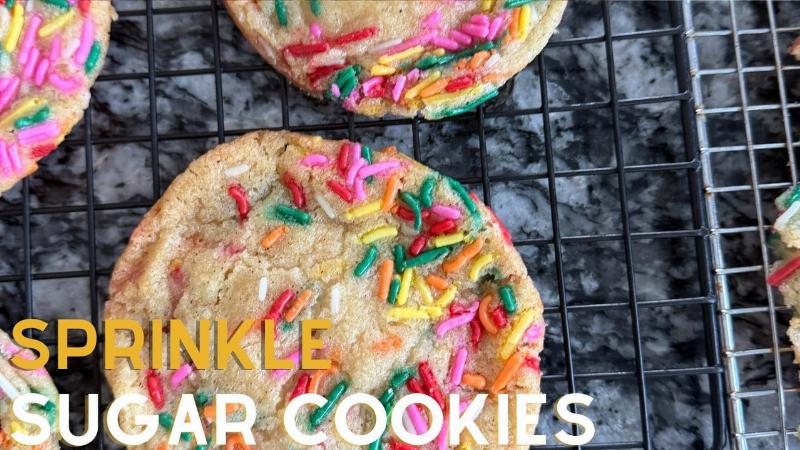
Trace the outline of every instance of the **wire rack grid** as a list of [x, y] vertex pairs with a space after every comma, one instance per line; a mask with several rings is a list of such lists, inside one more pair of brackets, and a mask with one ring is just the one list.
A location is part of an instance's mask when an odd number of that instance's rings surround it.
[[792, 363], [791, 348], [785, 333], [791, 311], [782, 304], [779, 293], [767, 286], [766, 277], [775, 259], [769, 248], [770, 225], [776, 217], [773, 201], [777, 195], [798, 181], [797, 148], [797, 76], [800, 66], [786, 53], [788, 45], [799, 33], [800, 8], [790, 2], [737, 3], [732, 1], [713, 3], [685, 1], [699, 140], [714, 263], [714, 279], [719, 295], [723, 356], [726, 368], [731, 431], [737, 449], [800, 448], [800, 442], [794, 435], [800, 422], [797, 412], [798, 392], [797, 368]]
[[[543, 389], [551, 399], [568, 392], [600, 392], [595, 401], [624, 418], [615, 421], [597, 417], [598, 437], [584, 449], [670, 448], [672, 414], [660, 410], [681, 407], [672, 398], [676, 389], [692, 386], [698, 402], [691, 415], [704, 425], [690, 430], [695, 448], [721, 448], [726, 444], [724, 389], [708, 233], [694, 115], [683, 8], [680, 3], [571, 3], [561, 28], [588, 17], [595, 22], [574, 26], [584, 32], [561, 32], [517, 79], [504, 88], [498, 100], [474, 112], [435, 123], [419, 119], [372, 119], [340, 113], [337, 107], [310, 101], [259, 60], [234, 31], [224, 9], [216, 2], [148, 2], [116, 2], [120, 19], [113, 29], [109, 60], [93, 91], [92, 106], [62, 147], [64, 161], [82, 156], [83, 171], [59, 188], [45, 186], [48, 165], [1, 200], [0, 220], [20, 233], [5, 240], [9, 260], [19, 256], [20, 262], [0, 275], [0, 287], [7, 298], [0, 307], [5, 329], [21, 318], [36, 316], [54, 299], [37, 296], [37, 283], [79, 280], [88, 286], [48, 319], [83, 313], [99, 327], [110, 268], [138, 219], [189, 161], [216, 143], [259, 128], [288, 129], [338, 138], [380, 141], [385, 135], [401, 137], [415, 158], [458, 179], [475, 190], [510, 223], [515, 244], [544, 295], [548, 345], [543, 356]], [[621, 86], [628, 73], [615, 62], [624, 46], [637, 42], [662, 42], [669, 50], [663, 56], [675, 79], [668, 92], [631, 94]], [[565, 132], [560, 118], [571, 115], [578, 119], [600, 115], [607, 119], [607, 158], [591, 167], [565, 166], [560, 134]], [[171, 44], [159, 41], [158, 23], [174, 29], [199, 20], [208, 25], [207, 65], [162, 67], [156, 54]], [[49, 268], [39, 261], [37, 230], [62, 217], [76, 217], [85, 247], [61, 249], [65, 260], [77, 254], [82, 264]], [[639, 220], [652, 207], [639, 201], [639, 189], [661, 176], [677, 179], [682, 198], [671, 205], [686, 213], [680, 226], [662, 227]], [[677, 131], [671, 157], [663, 157], [665, 145], [653, 144], [654, 157], [648, 160], [626, 144], [637, 131], [636, 117], [662, 107], [671, 111], [671, 125]], [[697, 321], [697, 335], [691, 338], [692, 359], [678, 353], [653, 357], [650, 331], [658, 316], [683, 311], [678, 321]], [[541, 214], [546, 233], [530, 233], [493, 199], [503, 186], [517, 184], [545, 199]], [[102, 404], [111, 400], [101, 370], [101, 348], [92, 357], [66, 371], [52, 371], [61, 391], [74, 394], [103, 392]], [[565, 195], [564, 184], [583, 183], [607, 197], [611, 229], [598, 221], [580, 229], [570, 219], [576, 208]], [[564, 102], [559, 90], [570, 84], [582, 84], [560, 65], [563, 55], [583, 55], [586, 48], [602, 64], [601, 85], [582, 98]], [[615, 274], [620, 286], [606, 286], [609, 295], [583, 295], [573, 281], [591, 269], [576, 263], [575, 253], [605, 252], [611, 247], [618, 257], [615, 267], [597, 267], [591, 270]], [[266, 76], [276, 82], [235, 114], [265, 116], [265, 122], [252, 125], [234, 120], [228, 97], [238, 88], [225, 87], [231, 77]], [[102, 173], [106, 158], [143, 159], [147, 171], [135, 173], [151, 183], [138, 183], [135, 195], [119, 198], [102, 193], [120, 173]], [[493, 132], [522, 125], [528, 135], [521, 152], [534, 170], [513, 171], [501, 165], [506, 149], [493, 139]], [[669, 286], [692, 284], [691, 294], [649, 295], [642, 286], [686, 263], [694, 268], [686, 278], [668, 281]], [[165, 99], [166, 83], [175, 83], [186, 97], [206, 95], [200, 114], [212, 111], [210, 121], [198, 123], [174, 118], [198, 106]], [[426, 146], [439, 141], [429, 135], [445, 132], [465, 148], [464, 159], [449, 167]], [[617, 319], [608, 335], [620, 343], [588, 347], [585, 324], [606, 315]], [[669, 248], [675, 245], [687, 254], [658, 270], [642, 257], [648, 247]], [[131, 125], [112, 119], [108, 108], [133, 108], [126, 99], [141, 96], [146, 107]], [[658, 12], [664, 23], [640, 21], [626, 28], [626, 7]], [[201, 95], [175, 80], [206, 76], [210, 89]], [[540, 429], [557, 429], [550, 407], [542, 412]], [[597, 364], [616, 354], [615, 346], [627, 348], [620, 364]], [[250, 58], [229, 57], [225, 48], [231, 44]], [[94, 448], [114, 446], [108, 440], [96, 439]], [[302, 108], [317, 121], [298, 117], [295, 112]], [[523, 105], [518, 98], [533, 95], [537, 101]], [[71, 409], [82, 412], [82, 402], [76, 399]], [[632, 408], [613, 406], [628, 399]], [[108, 104], [108, 91], [118, 93]], [[560, 448], [550, 439], [547, 448]]]

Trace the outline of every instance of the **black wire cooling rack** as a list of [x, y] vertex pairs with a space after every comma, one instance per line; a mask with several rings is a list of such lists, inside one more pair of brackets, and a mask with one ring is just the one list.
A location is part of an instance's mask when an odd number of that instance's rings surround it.
[[[680, 3], [571, 3], [564, 18], [561, 31], [527, 70], [502, 90], [500, 97], [477, 111], [435, 123], [419, 119], [371, 119], [342, 113], [337, 107], [308, 100], [256, 56], [231, 25], [224, 8], [214, 1], [115, 2], [121, 19], [112, 27], [112, 41], [106, 66], [93, 89], [93, 101], [82, 122], [39, 171], [0, 201], [5, 266], [0, 274], [0, 319], [5, 330], [24, 317], [40, 316], [52, 301], [67, 304], [47, 319], [84, 315], [99, 327], [110, 269], [136, 222], [182, 168], [165, 162], [166, 153], [183, 165], [216, 143], [258, 128], [286, 129], [356, 140], [400, 134], [415, 158], [458, 178], [492, 204], [492, 191], [512, 183], [539, 192], [546, 201], [537, 214], [547, 231], [527, 233], [512, 228], [513, 237], [546, 301], [545, 317], [549, 324], [543, 358], [543, 390], [551, 399], [569, 392], [601, 393], [594, 398], [598, 409], [621, 418], [595, 417], [598, 437], [584, 449], [673, 448], [668, 431], [681, 404], [673, 400], [676, 390], [687, 388], [694, 402], [687, 414], [698, 423], [683, 430], [693, 436], [692, 448], [723, 448], [726, 444], [724, 387], [712, 277], [683, 13]], [[630, 96], [619, 89], [618, 78], [632, 75], [615, 63], [621, 45], [657, 41], [671, 49], [662, 56], [675, 75], [671, 92]], [[592, 167], [564, 167], [559, 137], [564, 131], [559, 118], [573, 116], [575, 128], [589, 114], [607, 117], [607, 140], [584, 143], [588, 152], [608, 151], [608, 157]], [[209, 24], [207, 46], [199, 50], [211, 64], [159, 67], [157, 54], [175, 44], [157, 36], [158, 24], [181, 28], [187, 21]], [[629, 147], [632, 117], [662, 106], [676, 131], [670, 156], [637, 157], [644, 149]], [[681, 226], [659, 227], [657, 223], [641, 223], [640, 217], [654, 207], [631, 199], [660, 176], [675, 179], [683, 196], [669, 204], [687, 218]], [[653, 321], [680, 312], [700, 325], [691, 342], [693, 357], [681, 354], [681, 346], [673, 346], [670, 358], [649, 356]], [[691, 293], [654, 297], [641, 291], [642, 279], [660, 276], [647, 270], [655, 262], [642, 260], [643, 248], [680, 248], [680, 254], [665, 262], [665, 274], [688, 265], [692, 272], [670, 286], [692, 284]], [[570, 218], [575, 211], [560, 186], [581, 181], [610, 200], [614, 223], [577, 228]], [[103, 405], [111, 400], [102, 375], [102, 349], [64, 371], [51, 370], [60, 390], [72, 394], [101, 393]], [[552, 101], [558, 83], [581, 83], [580, 74], [566, 71], [559, 62], [587, 48], [594, 49], [605, 69], [598, 74], [606, 86], [588, 85], [589, 92], [568, 102]], [[189, 77], [208, 79], [207, 107], [213, 120], [199, 123], [173, 118], [185, 111], [188, 104], [166, 103], [163, 85]], [[520, 149], [538, 170], [509, 174], [498, 170], [497, 156], [504, 144], [493, 141], [495, 131], [522, 123], [540, 124]], [[264, 114], [266, 126], [231, 126], [225, 86], [234, 77], [269, 77], [275, 89], [255, 92], [238, 115]], [[152, 192], [109, 199], [97, 192], [113, 184], [116, 174], [103, 173], [106, 158], [142, 158], [149, 167], [138, 190]], [[612, 332], [619, 343], [586, 347], [585, 333], [592, 327], [581, 321], [602, 316], [616, 318]], [[606, 283], [610, 294], [584, 295], [574, 288], [576, 270], [580, 280], [591, 270], [615, 274], [620, 283]], [[429, 132], [441, 134], [440, 145], [463, 146], [454, 169], [429, 156]], [[75, 219], [64, 231], [80, 236], [81, 247], [59, 246], [59, 236], [39, 236], [44, 226], [67, 217]], [[602, 253], [611, 247], [620, 257], [596, 268], [576, 267], [574, 253]], [[117, 119], [107, 109], [127, 110], [129, 98], [146, 97], [147, 110], [131, 113], [132, 121]], [[55, 288], [48, 297], [37, 295], [37, 283], [60, 283], [68, 279], [89, 285], [77, 290]], [[640, 17], [660, 17], [664, 21], [635, 19], [632, 27], [617, 27], [617, 19], [630, 19], [622, 8], [644, 8]], [[80, 259], [76, 266], [41, 263], [41, 253], [58, 253], [58, 260]], [[83, 157], [84, 173], [57, 173], [57, 164], [72, 164]], [[558, 429], [550, 408], [544, 408], [539, 429]], [[669, 153], [653, 129], [651, 154]], [[619, 346], [630, 348], [621, 364], [608, 362]], [[297, 109], [318, 113], [318, 121], [296, 116]], [[538, 97], [538, 103], [522, 105], [517, 99], [521, 95]], [[114, 446], [106, 440], [96, 439], [94, 448]], [[46, 237], [55, 247], [42, 249], [39, 240]], [[238, 46], [236, 56], [228, 59], [227, 46]], [[72, 411], [82, 411], [82, 402], [75, 398]], [[547, 448], [560, 448], [550, 439]], [[595, 334], [588, 341], [605, 339]]]

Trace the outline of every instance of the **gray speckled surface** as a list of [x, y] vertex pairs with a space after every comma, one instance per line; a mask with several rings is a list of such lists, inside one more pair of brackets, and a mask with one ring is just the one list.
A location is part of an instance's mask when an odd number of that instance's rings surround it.
[[[106, 298], [107, 273], [148, 205], [192, 160], [217, 143], [217, 105], [214, 70], [214, 35], [207, 1], [155, 2], [155, 7], [200, 5], [200, 12], [154, 15], [157, 127], [157, 161], [153, 160], [150, 123], [149, 81], [146, 75], [98, 82], [93, 91], [91, 118], [93, 138], [105, 141], [91, 147], [94, 203], [102, 206], [94, 215], [98, 299]], [[617, 173], [601, 170], [616, 167], [610, 108], [600, 107], [571, 112], [554, 112], [549, 116], [555, 172], [585, 170], [578, 175], [560, 176], [555, 181], [560, 236], [609, 235], [601, 241], [572, 240], [562, 245], [566, 301], [573, 308], [568, 320], [575, 373], [631, 371], [636, 368], [629, 309], [579, 309], [588, 305], [627, 302], [629, 297], [623, 241], [613, 236], [623, 233]], [[540, 241], [554, 237], [547, 173], [543, 114], [505, 115], [506, 111], [541, 108], [540, 73], [535, 63], [520, 74], [487, 108], [490, 116], [484, 120], [489, 192], [476, 183], [469, 187], [488, 198], [516, 240], [533, 240], [533, 244], [518, 247], [547, 306], [559, 306], [554, 245]], [[33, 315], [49, 320], [65, 317], [91, 318], [92, 287], [87, 276], [90, 247], [86, 208], [87, 158], [82, 144], [66, 145], [45, 160], [37, 174], [30, 178], [31, 208], [45, 208], [31, 217], [31, 259], [34, 274], [67, 272], [62, 278], [33, 280]], [[343, 125], [320, 133], [324, 137], [347, 138], [347, 117], [336, 106], [309, 99], [268, 69], [221, 74], [223, 118], [225, 130], [289, 126]], [[472, 115], [469, 120], [354, 128], [353, 138], [378, 146], [392, 143], [410, 153], [418, 132], [421, 161], [448, 175], [480, 181], [482, 173], [478, 124]], [[648, 379], [651, 434], [655, 449], [706, 448], [712, 441], [708, 378], [686, 376]], [[636, 239], [631, 243], [638, 301], [702, 296], [694, 241], [686, 236], [667, 239]], [[647, 369], [701, 367], [707, 363], [703, 319], [700, 305], [641, 308], [640, 317], [644, 363]], [[625, 179], [632, 232], [692, 230], [687, 170], [627, 173]], [[619, 121], [626, 165], [686, 162], [678, 101], [621, 107]], [[544, 53], [549, 107], [609, 100], [607, 59], [603, 42], [548, 47]], [[678, 93], [673, 40], [668, 37], [616, 40], [613, 45], [618, 92], [621, 100]], [[637, 385], [632, 377], [600, 380], [578, 377], [576, 389], [596, 397], [590, 413], [597, 424], [597, 443], [642, 440]], [[124, 15], [114, 25], [105, 74], [147, 74], [147, 21], [144, 15]], [[670, 27], [669, 5], [661, 2], [615, 2], [609, 7], [614, 34]], [[21, 213], [0, 215], [0, 276], [24, 274]], [[603, 35], [602, 11], [599, 3], [572, 2], [554, 40]], [[226, 68], [262, 64], [222, 10], [219, 15], [221, 61]], [[557, 309], [547, 314], [548, 328], [542, 366], [546, 376], [565, 373], [562, 322]], [[0, 283], [0, 324], [4, 328], [25, 315], [24, 284], [18, 277]], [[61, 391], [75, 394], [94, 392], [95, 369], [89, 361], [54, 374]], [[23, 195], [19, 186], [0, 199], [0, 211], [19, 210]], [[544, 381], [543, 390], [551, 400], [568, 391], [562, 377]], [[560, 429], [549, 407], [543, 412], [541, 432], [549, 435]], [[118, 1], [119, 10], [140, 10], [141, 2]], [[72, 134], [79, 143], [85, 132], [83, 123]], [[281, 109], [283, 92], [289, 102], [286, 117]], [[705, 21], [725, 20], [708, 12]], [[729, 56], [716, 54], [708, 58], [730, 61]], [[202, 73], [187, 75], [174, 73], [196, 69]], [[55, 211], [65, 206], [73, 206], [68, 214]], [[709, 95], [723, 96], [711, 85]], [[192, 131], [203, 135], [185, 138]]]

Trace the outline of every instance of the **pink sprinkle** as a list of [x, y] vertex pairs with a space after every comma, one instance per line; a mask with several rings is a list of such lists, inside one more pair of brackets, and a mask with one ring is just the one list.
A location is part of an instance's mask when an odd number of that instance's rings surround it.
[[471, 23], [483, 26], [488, 26], [490, 21], [488, 16], [484, 14], [480, 14], [482, 15], [475, 15], [470, 18], [470, 23]]
[[449, 219], [456, 220], [461, 217], [461, 211], [457, 208], [440, 204], [435, 204], [430, 209], [432, 213], [444, 219]]
[[81, 33], [79, 46], [74, 56], [74, 60], [77, 64], [82, 65], [84, 64], [90, 52], [94, 35], [94, 31], [95, 27], [93, 22], [89, 17], [85, 17]]
[[312, 36], [316, 39], [320, 39], [321, 35], [321, 29], [318, 23], [315, 21], [310, 24], [310, 32]]
[[407, 40], [389, 48], [385, 54], [394, 54], [418, 45], [425, 45], [431, 41], [437, 34], [437, 30], [432, 30], [414, 37]]
[[448, 35], [452, 39], [462, 45], [466, 46], [471, 44], [472, 40], [470, 36], [458, 30], [451, 30]]
[[17, 173], [21, 172], [23, 168], [22, 163], [20, 159], [17, 145], [14, 142], [7, 147], [7, 150], [11, 164], [12, 170]]
[[5, 77], [0, 77], [0, 91], [6, 90], [5, 89], [6, 87], [13, 77], [11, 76], [3, 76]]
[[61, 91], [62, 93], [69, 94], [79, 87], [81, 86], [81, 81], [76, 78], [63, 78], [58, 74], [53, 72], [48, 75], [48, 81]]
[[20, 84], [20, 78], [15, 76], [11, 80], [7, 85], [0, 95], [0, 111], [5, 110], [11, 103], [16, 96], [18, 92]]
[[359, 156], [349, 168], [346, 174], [346, 178], [345, 179], [346, 185], [352, 187], [356, 178], [356, 176], [361, 167], [363, 167], [367, 162]]
[[37, 87], [41, 87], [44, 82], [46, 78], [47, 72], [50, 66], [50, 60], [43, 58], [41, 58], [38, 65], [36, 70], [34, 80], [35, 78], [35, 83]]
[[381, 174], [392, 170], [400, 166], [400, 162], [396, 160], [390, 160], [382, 162], [364, 166], [358, 171], [357, 177], [363, 179], [373, 175]]
[[0, 168], [4, 176], [8, 176], [11, 171], [11, 164], [7, 152], [7, 146], [5, 141], [0, 140]]
[[467, 23], [462, 26], [461, 29], [464, 32], [472, 36], [480, 38], [485, 38], [488, 34], [488, 26], [483, 26], [471, 23]]
[[348, 148], [350, 152], [348, 161], [350, 165], [355, 164], [361, 157], [361, 147], [360, 143], [351, 143]]
[[375, 76], [363, 82], [361, 86], [362, 87], [362, 91], [365, 96], [368, 96], [370, 91], [376, 86], [382, 84], [384, 78], [380, 76]]
[[449, 417], [446, 415], [443, 421], [442, 427], [436, 439], [436, 450], [447, 450], [448, 446], [448, 439]]
[[366, 199], [365, 184], [365, 180], [362, 178], [357, 178], [354, 183], [354, 200], [358, 202], [362, 201]]
[[175, 370], [171, 376], [170, 381], [172, 388], [173, 389], [177, 388], [194, 370], [191, 364], [185, 363], [180, 367], [176, 370]]
[[436, 26], [439, 22], [441, 18], [441, 14], [439, 10], [435, 10], [426, 17], [422, 22], [422, 26], [425, 28], [432, 28]]
[[340, 90], [337, 84], [335, 83], [334, 82], [331, 86], [331, 93], [332, 93], [334, 97], [339, 98], [341, 94]]
[[436, 328], [435, 333], [438, 337], [442, 337], [449, 331], [453, 329], [467, 324], [474, 319], [479, 305], [480, 304], [476, 301], [469, 306], [465, 312], [448, 318], [441, 321]]
[[329, 160], [327, 156], [319, 154], [310, 154], [303, 158], [300, 162], [301, 165], [308, 167], [324, 167], [329, 164]]
[[[286, 359], [290, 359], [293, 363], [293, 367], [299, 367], [300, 355], [301, 355], [299, 347], [298, 349], [286, 356]], [[273, 378], [280, 378], [286, 375], [290, 372], [290, 369], [277, 369], [272, 372]]]
[[413, 84], [417, 81], [420, 76], [421, 71], [417, 68], [414, 68], [414, 69], [409, 72], [408, 72], [407, 76], [407, 80], [406, 80], [408, 84]]
[[40, 142], [53, 139], [59, 136], [61, 132], [59, 125], [53, 120], [49, 120], [36, 125], [22, 129], [17, 132], [17, 139], [20, 145], [27, 145], [36, 144]]
[[453, 386], [457, 386], [461, 384], [461, 380], [463, 375], [467, 357], [467, 350], [462, 346], [455, 352], [451, 368], [450, 377], [450, 384]]
[[30, 51], [30, 53], [27, 62], [24, 67], [23, 75], [23, 79], [26, 80], [30, 79], [34, 75], [34, 70], [39, 60], [40, 53], [38, 49], [34, 47]]
[[56, 63], [61, 57], [61, 33], [57, 33], [52, 39], [51, 44], [49, 55], [49, 59], [51, 63]]
[[489, 26], [488, 33], [486, 37], [489, 40], [494, 40], [497, 36], [503, 25], [505, 21], [508, 16], [507, 14], [501, 14], [494, 18]]
[[422, 417], [421, 413], [417, 404], [412, 404], [405, 410], [410, 420], [413, 425], [417, 435], [423, 435], [427, 430], [427, 424], [426, 420]]
[[18, 56], [18, 60], [19, 64], [24, 65], [27, 63], [37, 33], [42, 21], [42, 16], [35, 14], [30, 18], [22, 40], [19, 47]]
[[442, 48], [446, 50], [453, 51], [457, 50], [461, 47], [456, 41], [442, 36], [437, 36], [432, 40], [432, 44], [438, 47]]
[[544, 331], [545, 325], [543, 321], [535, 323], [530, 326], [526, 332], [524, 336], [524, 341], [529, 343], [537, 340], [542, 337]]
[[395, 103], [399, 101], [400, 96], [402, 93], [406, 83], [406, 75], [402, 74], [396, 79], [392, 92], [392, 98]]

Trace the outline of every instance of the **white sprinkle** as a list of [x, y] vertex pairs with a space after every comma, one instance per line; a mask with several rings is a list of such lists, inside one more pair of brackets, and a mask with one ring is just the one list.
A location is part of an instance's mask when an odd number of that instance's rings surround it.
[[501, 58], [498, 53], [493, 53], [489, 58], [484, 64], [484, 68], [488, 69], [492, 67], [497, 64], [500, 60]]
[[229, 177], [235, 177], [240, 175], [246, 172], [250, 169], [249, 165], [245, 164], [240, 165], [228, 168], [224, 170], [225, 175]]
[[315, 193], [314, 196], [315, 199], [326, 214], [331, 219], [335, 218], [336, 214], [329, 202], [326, 201], [323, 196], [318, 193]]
[[341, 297], [341, 293], [339, 283], [331, 287], [330, 294], [330, 305], [331, 311], [334, 317], [338, 316], [340, 308]]
[[788, 223], [800, 210], [800, 201], [796, 201], [776, 220], [774, 224], [774, 228], [779, 231], [783, 231]]
[[379, 53], [402, 42], [402, 39], [399, 38], [387, 41], [378, 44], [372, 48], [372, 53]]
[[0, 389], [7, 395], [12, 402], [21, 394], [19, 392], [9, 380], [0, 373]]
[[259, 282], [258, 299], [260, 302], [264, 302], [266, 298], [268, 289], [268, 279], [265, 277], [261, 277], [261, 278]]
[[403, 413], [402, 420], [404, 426], [407, 432], [410, 433], [416, 434], [416, 429], [413, 424], [409, 417], [406, 409]]

